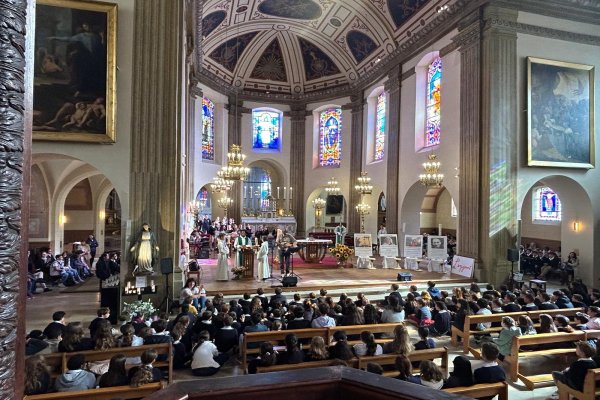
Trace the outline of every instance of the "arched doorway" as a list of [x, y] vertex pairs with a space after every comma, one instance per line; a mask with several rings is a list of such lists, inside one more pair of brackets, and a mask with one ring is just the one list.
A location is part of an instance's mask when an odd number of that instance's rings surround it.
[[[311, 192], [307, 199], [305, 207], [305, 218], [307, 231], [313, 231], [317, 230], [328, 231], [332, 231], [340, 222], [346, 225], [348, 208], [345, 196], [340, 193], [328, 194], [324, 188], [317, 188]], [[314, 206], [314, 200], [318, 198], [322, 199], [324, 203], [323, 207], [320, 211], [320, 220], [317, 225], [317, 211]]]
[[574, 180], [565, 176], [553, 175], [540, 179], [534, 183], [520, 196], [519, 219], [521, 220], [520, 243], [526, 247], [534, 243], [536, 247], [541, 248], [547, 247], [551, 250], [559, 251], [564, 260], [572, 250], [577, 254], [580, 261], [577, 275], [586, 282], [593, 282], [594, 276], [594, 241], [593, 212], [590, 197], [582, 186]]

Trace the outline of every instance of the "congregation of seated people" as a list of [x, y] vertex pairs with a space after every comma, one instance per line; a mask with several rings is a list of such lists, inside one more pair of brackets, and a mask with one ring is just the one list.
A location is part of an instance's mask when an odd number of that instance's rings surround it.
[[[120, 327], [113, 327], [108, 320], [110, 313], [107, 308], [99, 309], [96, 317], [86, 329], [80, 322], [66, 322], [67, 316], [63, 311], [55, 312], [45, 331], [32, 331], [27, 337], [28, 375], [32, 378], [25, 390], [29, 393], [43, 393], [49, 390], [63, 390], [67, 382], [76, 382], [77, 388], [128, 384], [137, 385], [162, 379], [164, 372], [151, 366], [157, 358], [156, 352], [148, 351], [137, 357], [127, 358], [119, 354], [84, 374], [85, 361], [80, 358], [69, 359], [68, 370], [53, 383], [45, 373], [43, 354], [55, 352], [101, 351], [114, 348], [169, 343], [173, 346], [173, 369], [186, 370], [197, 376], [210, 376], [216, 374], [227, 360], [240, 354], [244, 335], [251, 332], [290, 331], [285, 337], [285, 346], [277, 347], [270, 342], [256, 343], [257, 355], [249, 358], [248, 373], [256, 373], [258, 368], [281, 364], [295, 364], [312, 361], [330, 360], [332, 365], [343, 365], [356, 357], [395, 354], [398, 378], [437, 389], [504, 380], [503, 360], [510, 354], [512, 337], [540, 333], [600, 329], [600, 290], [589, 290], [581, 281], [575, 281], [566, 288], [550, 293], [524, 285], [520, 290], [488, 285], [483, 291], [475, 282], [468, 287], [455, 287], [451, 293], [437, 288], [435, 282], [429, 282], [427, 290], [420, 291], [413, 285], [405, 296], [400, 295], [398, 284], [392, 284], [390, 293], [380, 302], [371, 301], [361, 292], [354, 299], [344, 293], [335, 298], [324, 289], [305, 297], [295, 294], [289, 298], [279, 287], [272, 296], [267, 296], [260, 287], [255, 293], [245, 293], [241, 298], [227, 301], [220, 292], [209, 298], [204, 290], [202, 302], [193, 302], [201, 295], [194, 292], [182, 299], [177, 315], [171, 318], [163, 312], [150, 315], [119, 316]], [[413, 364], [408, 359], [412, 352], [437, 347], [437, 338], [449, 335], [453, 325], [462, 330], [466, 316], [519, 311], [547, 310], [582, 307], [582, 311], [572, 317], [542, 314], [537, 326], [525, 315], [515, 319], [504, 316], [499, 333], [489, 334], [483, 331], [476, 339], [482, 343], [481, 352], [484, 364], [472, 373], [469, 360], [462, 356], [454, 358], [455, 370], [446, 381], [439, 365], [430, 361], [420, 361], [418, 375], [412, 375]], [[366, 328], [358, 335], [350, 337], [342, 330], [336, 330], [329, 344], [322, 336], [300, 340], [293, 330], [374, 324], [397, 323], [392, 335], [384, 340]], [[575, 378], [567, 372], [555, 373], [555, 379], [578, 386], [581, 370]], [[582, 349], [577, 353], [587, 360], [591, 350]], [[376, 364], [367, 368], [375, 373], [383, 369]], [[581, 368], [596, 366], [594, 362], [581, 363]], [[482, 323], [478, 330], [489, 328], [491, 323]], [[408, 335], [411, 329], [418, 333], [418, 339]], [[130, 368], [126, 376], [122, 373], [126, 363]], [[195, 287], [195, 281], [188, 281], [186, 286]]]
[[563, 284], [576, 279], [579, 266], [579, 259], [576, 252], [570, 251], [566, 257], [562, 257], [561, 249], [552, 250], [547, 246], [540, 248], [533, 242], [526, 246], [521, 245], [519, 250], [520, 254], [519, 259], [520, 271], [526, 274], [529, 274], [539, 279], [545, 280], [551, 278], [556, 278]]

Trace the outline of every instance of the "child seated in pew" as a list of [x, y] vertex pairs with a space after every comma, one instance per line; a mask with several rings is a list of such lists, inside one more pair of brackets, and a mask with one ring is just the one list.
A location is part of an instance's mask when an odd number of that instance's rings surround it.
[[172, 344], [173, 352], [173, 369], [185, 369], [186, 365], [190, 360], [190, 354], [188, 354], [184, 344], [180, 341], [181, 337], [179, 333], [175, 332], [171, 332], [170, 334], [173, 340]]
[[436, 344], [434, 339], [430, 338], [429, 335], [430, 331], [428, 327], [419, 327], [418, 330], [418, 334], [420, 338], [420, 342], [419, 340], [414, 346], [415, 350], [421, 350], [435, 348]]
[[308, 354], [308, 361], [318, 361], [327, 360], [329, 357], [329, 353], [325, 344], [323, 337], [319, 336], [314, 336], [311, 341], [310, 348]]
[[126, 357], [122, 354], [117, 354], [111, 358], [107, 372], [102, 375], [99, 380], [99, 387], [102, 388], [107, 387], [124, 386], [129, 384], [129, 379], [125, 367], [126, 361]]
[[435, 301], [435, 311], [433, 318], [434, 324], [429, 326], [430, 333], [435, 336], [439, 336], [446, 335], [450, 332], [451, 328], [452, 318], [451, 313], [449, 312], [445, 303], [441, 301]]
[[383, 375], [383, 371], [384, 373], [382, 366], [376, 363], [373, 363], [371, 362], [367, 364], [366, 371], [372, 373], [379, 375]]
[[[576, 330], [571, 326], [570, 327], [570, 322], [569, 318], [563, 315], [556, 315], [555, 318], [555, 323], [557, 327], [558, 332], [572, 333]], [[572, 349], [572, 346], [568, 346], [571, 347]]]
[[474, 384], [487, 383], [493, 383], [505, 381], [506, 377], [504, 370], [498, 365], [497, 360], [500, 354], [498, 346], [495, 343], [487, 342], [482, 345], [481, 356], [484, 363], [481, 367], [477, 368], [474, 372]]
[[348, 343], [346, 333], [343, 331], [336, 331], [333, 336], [334, 344], [329, 347], [330, 358], [335, 359], [346, 361], [350, 360], [355, 357]]
[[433, 389], [441, 389], [444, 383], [443, 377], [443, 373], [439, 367], [433, 362], [429, 360], [425, 360], [420, 362], [420, 374], [421, 384], [425, 386], [429, 387]]
[[265, 367], [275, 365], [277, 361], [277, 353], [278, 352], [274, 351], [273, 344], [269, 342], [262, 342], [260, 345], [260, 351], [259, 356], [254, 359], [250, 360], [248, 367], [248, 374], [257, 374], [257, 367]]
[[148, 383], [158, 382], [163, 378], [163, 374], [161, 370], [157, 368], [154, 368], [152, 364], [158, 359], [158, 352], [154, 349], [144, 350], [140, 357], [142, 365], [131, 368], [128, 373], [128, 378], [129, 376], [131, 386], [138, 387]]
[[217, 373], [221, 367], [229, 358], [227, 354], [219, 354], [218, 350], [215, 344], [210, 341], [210, 334], [206, 331], [201, 331], [198, 335], [198, 342], [192, 351], [192, 364], [191, 362], [192, 373], [197, 376], [211, 376]]
[[285, 338], [286, 351], [279, 354], [278, 359], [278, 364], [296, 364], [304, 362], [306, 357], [305, 353], [301, 350], [297, 335], [293, 333], [288, 333]]
[[383, 350], [381, 346], [375, 342], [374, 336], [371, 332], [367, 331], [363, 331], [360, 336], [362, 344], [361, 342], [353, 346], [353, 350], [356, 356], [372, 356], [379, 355], [383, 354]]
[[504, 361], [505, 357], [511, 354], [512, 338], [516, 336], [521, 336], [521, 330], [517, 327], [513, 318], [508, 316], [502, 317], [502, 329], [499, 334], [498, 338], [493, 339], [498, 347], [499, 351], [498, 360]]
[[522, 336], [523, 335], [533, 335], [537, 334], [536, 330], [534, 326], [533, 322], [529, 316], [525, 315], [521, 315], [518, 319], [518, 326], [521, 331]]
[[[598, 367], [596, 363], [592, 358], [595, 355], [596, 351], [593, 346], [586, 341], [578, 341], [576, 344], [576, 353], [578, 360], [571, 364], [571, 366], [562, 371], [553, 371], [552, 376], [555, 383], [559, 382], [563, 383], [576, 390], [582, 391], [586, 374], [589, 369], [593, 369]], [[552, 398], [558, 398], [558, 392], [554, 394]]]
[[399, 375], [395, 378], [403, 381], [420, 385], [421, 381], [420, 377], [414, 376], [412, 374], [412, 365], [410, 361], [407, 356], [403, 355], [399, 355], [395, 361], [395, 366], [399, 373]]
[[91, 372], [84, 370], [83, 367], [85, 363], [85, 357], [81, 354], [75, 354], [68, 359], [67, 364], [67, 371], [57, 378], [55, 384], [55, 389], [60, 392], [67, 391], [75, 391], [91, 389], [96, 387], [96, 376]]
[[24, 394], [28, 395], [45, 394], [51, 389], [51, 378], [44, 357], [41, 355], [34, 355], [25, 359], [25, 371]]
[[468, 358], [464, 356], [460, 355], [453, 359], [453, 365], [454, 367], [453, 372], [450, 373], [450, 377], [445, 381], [443, 388], [463, 387], [468, 386], [473, 386], [474, 382], [471, 364]]

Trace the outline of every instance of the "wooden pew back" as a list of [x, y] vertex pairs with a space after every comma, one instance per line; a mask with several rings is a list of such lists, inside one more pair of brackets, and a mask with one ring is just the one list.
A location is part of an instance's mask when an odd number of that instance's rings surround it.
[[449, 393], [457, 394], [465, 396], [471, 398], [479, 398], [484, 397], [499, 396], [499, 400], [508, 400], [508, 386], [506, 382], [497, 382], [499, 383], [483, 384], [477, 384], [472, 386], [464, 387], [459, 387], [443, 389], [445, 391]]
[[[445, 346], [441, 348], [436, 348], [420, 350], [415, 350], [408, 355], [408, 359], [412, 362], [417, 362], [427, 360], [432, 361], [436, 359], [441, 359], [441, 367], [446, 377], [448, 376], [448, 350]], [[382, 366], [387, 365], [395, 365], [395, 361], [398, 355], [399, 354], [383, 354], [385, 355], [371, 356], [362, 356], [358, 358], [358, 369], [366, 369], [368, 363], [376, 363]]]
[[581, 400], [594, 400], [600, 396], [600, 368], [588, 370], [584, 382], [583, 391], [579, 391], [561, 382], [557, 383], [560, 400], [569, 400], [571, 396]]
[[[285, 364], [261, 367], [257, 367], [257, 372], [260, 373], [275, 372], [291, 370], [310, 368], [314, 368], [331, 366], [336, 364], [336, 360], [328, 359], [330, 360], [312, 361], [295, 364]], [[348, 367], [357, 368], [358, 364], [358, 359], [355, 358], [350, 360], [346, 361]]]
[[24, 396], [23, 400], [100, 400], [123, 399], [128, 399], [143, 398], [150, 395], [155, 392], [164, 388], [164, 384], [160, 382], [156, 382], [140, 386], [140, 387], [121, 386], [105, 388], [92, 389], [81, 391], [59, 392], [36, 395]]

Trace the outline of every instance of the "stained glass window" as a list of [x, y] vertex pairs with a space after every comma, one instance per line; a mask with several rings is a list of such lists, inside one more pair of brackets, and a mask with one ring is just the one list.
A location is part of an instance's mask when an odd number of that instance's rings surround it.
[[281, 120], [280, 113], [274, 111], [260, 110], [253, 110], [253, 149], [272, 150], [280, 150], [280, 126]]
[[321, 166], [339, 166], [341, 162], [342, 126], [342, 112], [341, 108], [331, 108], [320, 113], [319, 124], [319, 162]]
[[385, 144], [385, 136], [386, 114], [386, 95], [384, 91], [377, 97], [376, 116], [375, 139], [375, 146], [374, 161], [378, 161], [382, 160], [384, 156]]
[[442, 60], [438, 57], [428, 66], [427, 82], [426, 105], [426, 118], [425, 125], [426, 131], [425, 146], [431, 146], [440, 144], [440, 124], [441, 116], [440, 112], [441, 102], [441, 89], [442, 67]]
[[214, 160], [214, 147], [215, 143], [214, 128], [214, 103], [209, 99], [203, 96], [202, 101], [202, 160]]
[[561, 204], [557, 194], [549, 187], [541, 187], [534, 190], [533, 203], [533, 219], [537, 221], [561, 221]]

